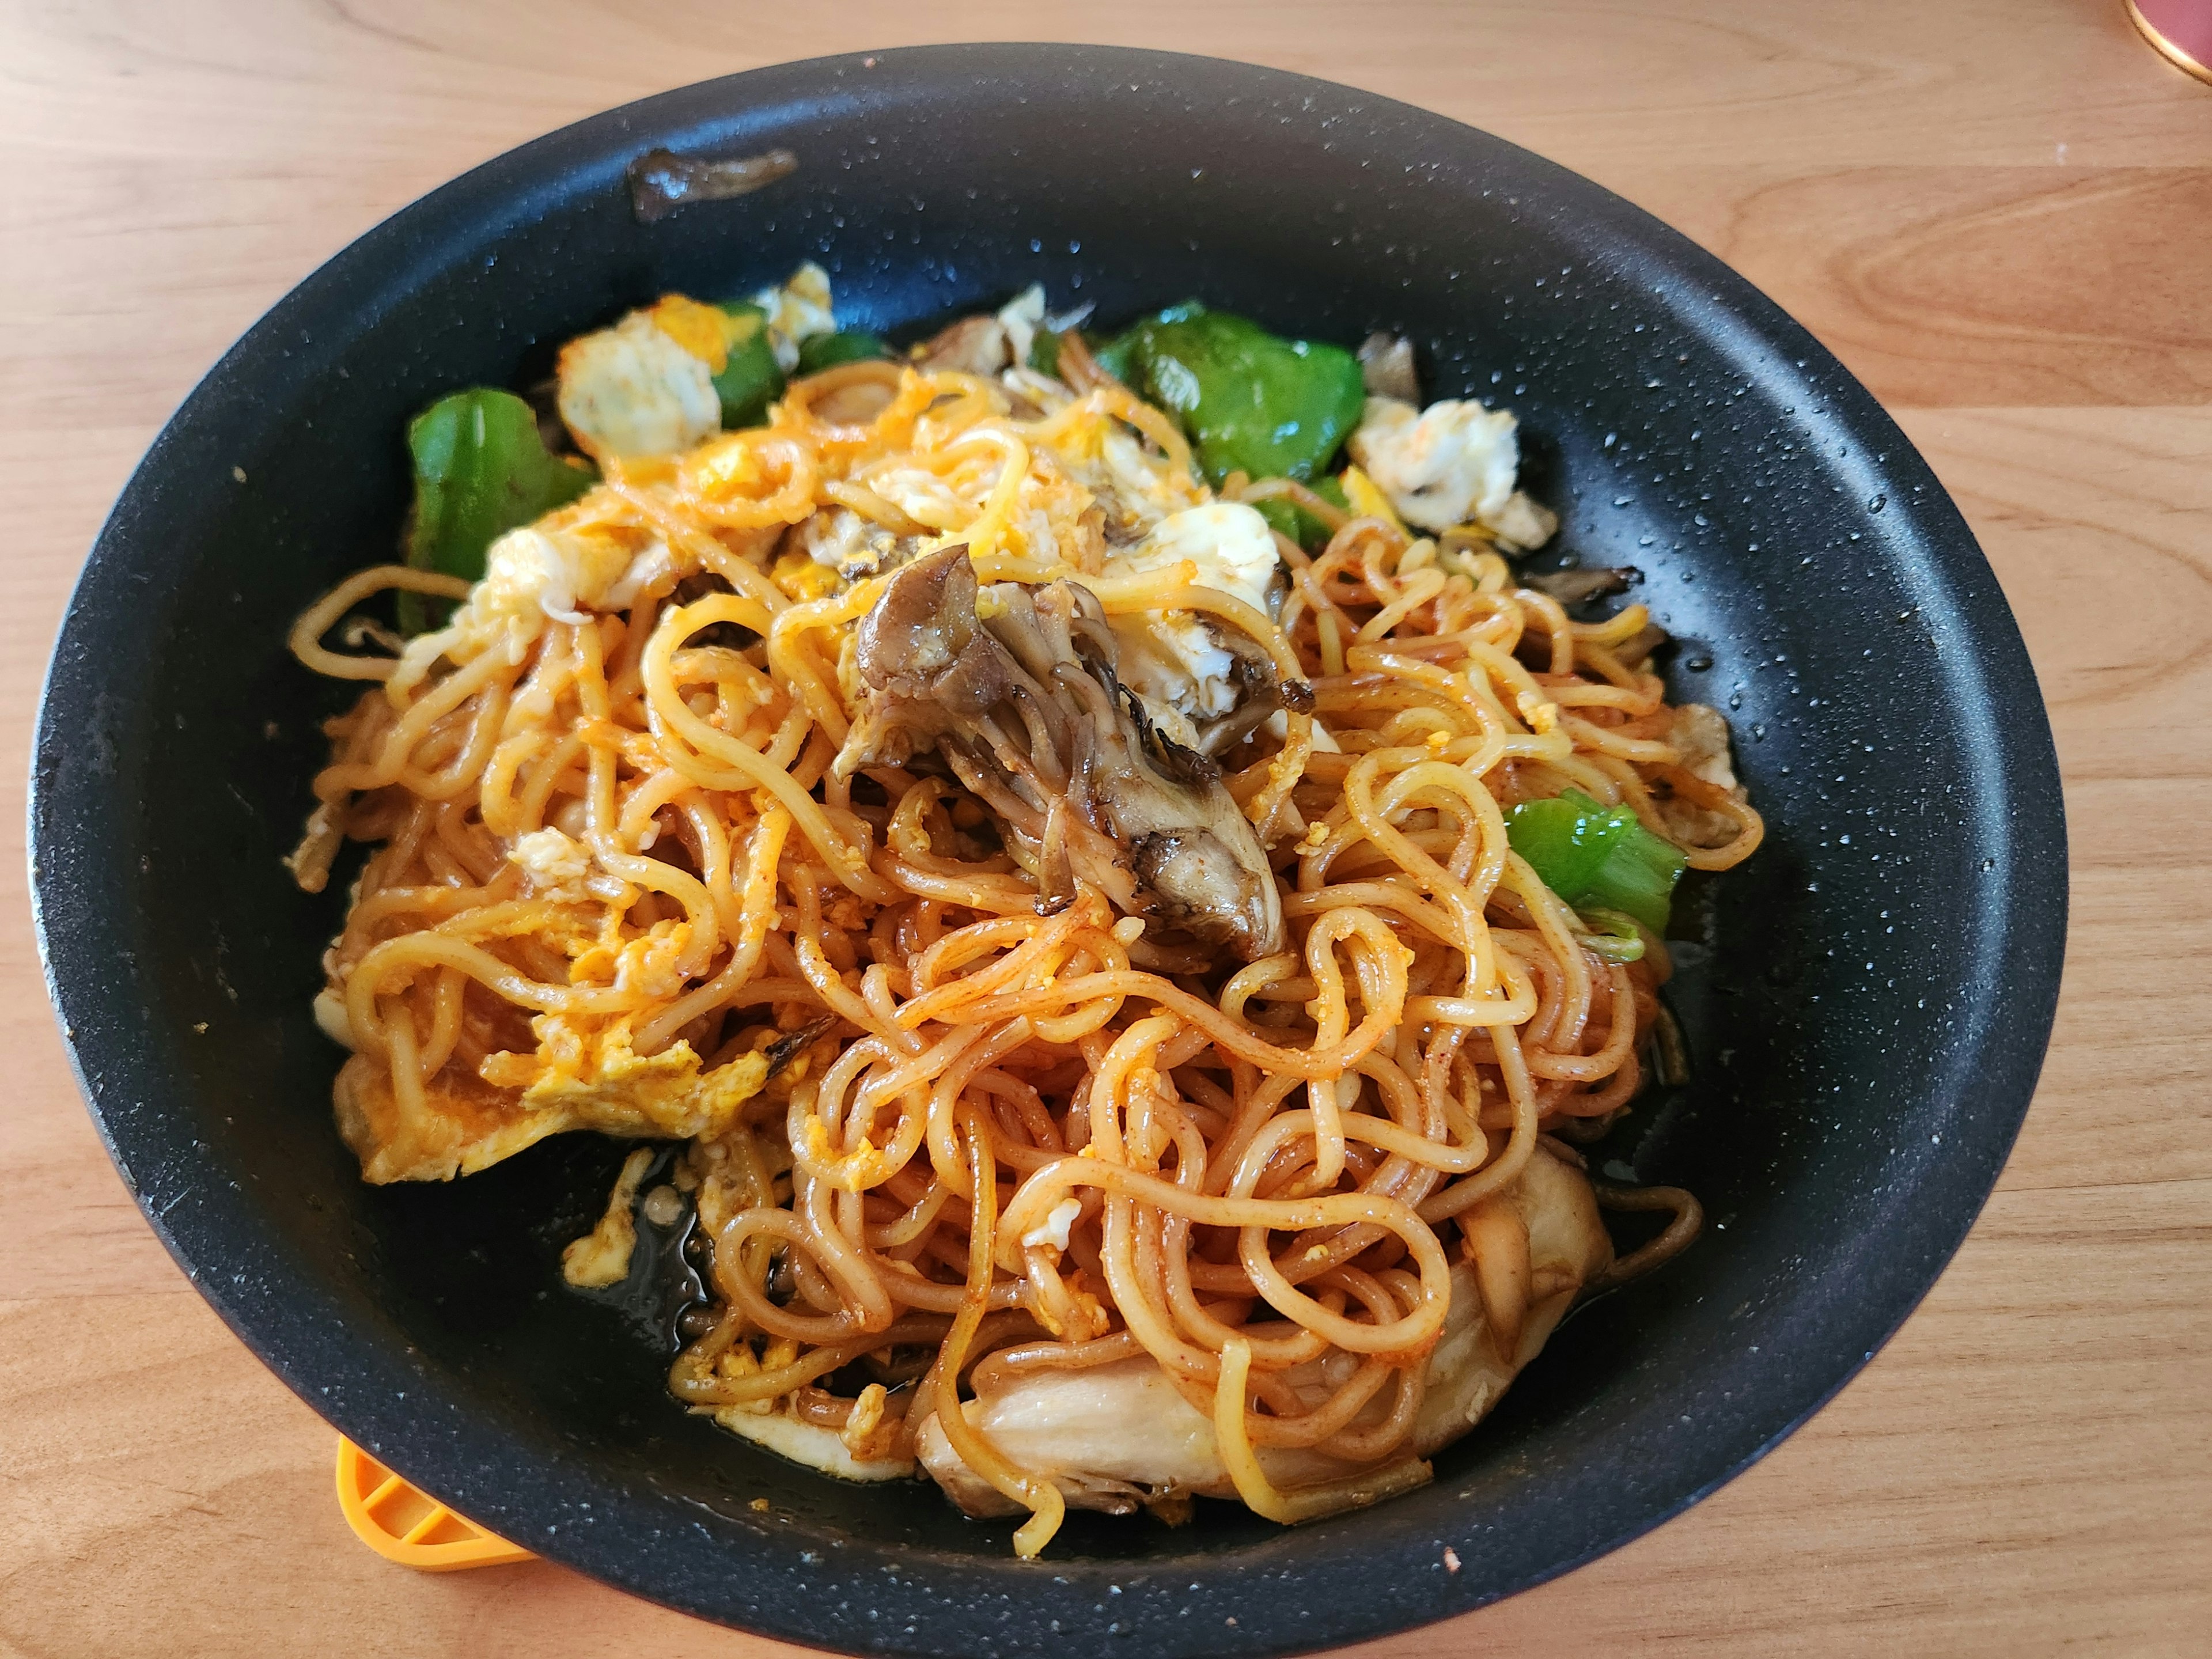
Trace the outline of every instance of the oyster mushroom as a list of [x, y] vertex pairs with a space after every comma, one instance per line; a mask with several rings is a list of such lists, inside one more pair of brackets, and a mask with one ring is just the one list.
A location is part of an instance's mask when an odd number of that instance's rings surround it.
[[955, 545], [899, 568], [856, 632], [854, 664], [864, 696], [860, 717], [835, 765], [842, 776], [869, 763], [900, 763], [930, 749], [997, 815], [1014, 855], [1036, 876], [1046, 909], [1071, 901], [1079, 882], [1100, 890], [1120, 908], [1252, 960], [1280, 951], [1285, 937], [1279, 895], [1262, 847], [1210, 757], [1162, 733], [1140, 698], [1120, 683], [1115, 636], [1094, 598], [1072, 583], [999, 583], [979, 592], [966, 548]]

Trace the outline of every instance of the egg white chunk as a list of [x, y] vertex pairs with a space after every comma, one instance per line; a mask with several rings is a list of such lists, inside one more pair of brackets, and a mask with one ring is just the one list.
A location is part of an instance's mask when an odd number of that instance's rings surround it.
[[526, 872], [534, 892], [553, 894], [579, 887], [593, 872], [590, 851], [556, 827], [545, 827], [517, 838], [508, 851], [508, 859]]
[[[1188, 744], [1196, 738], [1189, 721], [1216, 719], [1232, 711], [1237, 700], [1234, 656], [1222, 647], [1205, 617], [1187, 610], [1169, 610], [1115, 616], [1110, 621], [1119, 647], [1121, 678], [1156, 711], [1167, 710], [1183, 718], [1164, 720], [1170, 736]], [[1109, 556], [1105, 574], [1114, 576], [1138, 574], [1188, 560], [1197, 566], [1196, 585], [1227, 592], [1273, 618], [1281, 567], [1272, 531], [1257, 510], [1241, 503], [1212, 502], [1164, 516], [1138, 544]]]
[[996, 313], [996, 319], [1006, 332], [1012, 368], [1021, 368], [1029, 363], [1036, 332], [1045, 320], [1045, 293], [1042, 283], [1032, 283]]
[[810, 337], [836, 333], [839, 327], [834, 313], [829, 275], [821, 266], [811, 261], [801, 264], [784, 285], [764, 288], [750, 297], [766, 313], [770, 346], [780, 368], [788, 376], [798, 368], [799, 343]]
[[1443, 400], [1421, 411], [1398, 399], [1370, 396], [1349, 446], [1353, 459], [1382, 491], [1407, 525], [1437, 532], [1467, 522], [1495, 523], [1513, 496], [1519, 461], [1516, 418], [1510, 410], [1490, 410], [1476, 401]]
[[441, 655], [459, 650], [460, 661], [479, 651], [504, 647], [511, 662], [521, 663], [550, 621], [582, 623], [589, 612], [608, 613], [629, 609], [643, 592], [665, 582], [676, 571], [671, 550], [658, 539], [635, 550], [609, 538], [522, 526], [501, 535], [488, 550], [486, 573], [444, 628], [409, 641], [390, 685], [405, 691], [421, 682]]
[[498, 538], [488, 550], [485, 575], [471, 597], [466, 609], [485, 617], [529, 619], [533, 612], [552, 620], [577, 623], [586, 620], [586, 611], [609, 612], [627, 609], [644, 587], [674, 570], [672, 557], [665, 545], [657, 540], [637, 552], [608, 538], [521, 526]]
[[562, 349], [558, 365], [558, 410], [580, 447], [599, 459], [665, 454], [690, 448], [720, 428], [720, 406], [708, 366], [659, 327], [648, 312], [630, 313], [614, 327], [579, 337]]

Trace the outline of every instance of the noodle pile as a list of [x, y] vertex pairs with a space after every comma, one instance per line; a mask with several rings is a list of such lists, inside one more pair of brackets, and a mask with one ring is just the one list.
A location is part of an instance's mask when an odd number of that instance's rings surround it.
[[[529, 591], [388, 567], [355, 576], [301, 619], [294, 649], [320, 672], [378, 682], [340, 719], [295, 874], [319, 890], [345, 839], [374, 843], [329, 957], [323, 1024], [354, 1051], [338, 1083], [340, 1119], [371, 1180], [453, 1175], [567, 1127], [689, 1139], [674, 1172], [711, 1247], [712, 1310], [696, 1314], [671, 1378], [678, 1399], [728, 1421], [785, 1419], [834, 1431], [859, 1468], [907, 1458], [932, 1411], [965, 1465], [1031, 1514], [1016, 1545], [1033, 1555], [1060, 1524], [1062, 1491], [1006, 1457], [949, 1400], [977, 1376], [1082, 1370], [1143, 1355], [1211, 1423], [1239, 1496], [1263, 1515], [1295, 1521], [1425, 1478], [1402, 1449], [1449, 1302], [1452, 1261], [1489, 1249], [1502, 1195], [1530, 1164], [1600, 1133], [1638, 1091], [1668, 967], [1661, 943], [1622, 963], [1509, 847], [1504, 811], [1571, 787], [1676, 840], [1686, 810], [1718, 830], [1685, 850], [1693, 868], [1726, 869], [1759, 843], [1756, 813], [1690, 767], [1649, 655], [1656, 635], [1642, 605], [1577, 622], [1470, 533], [1415, 539], [1386, 517], [1352, 517], [1292, 482], [1230, 477], [1223, 498], [1291, 497], [1334, 529], [1316, 556], [1279, 537], [1289, 585], [1276, 617], [1194, 582], [1194, 565], [1115, 574], [1106, 526], [1210, 499], [1173, 424], [1079, 360], [1066, 383], [1020, 369], [1000, 379], [859, 362], [793, 382], [763, 428], [724, 434], [681, 458], [607, 465], [605, 483], [538, 525], [568, 562]], [[855, 719], [850, 636], [884, 579], [846, 579], [793, 549], [803, 522], [838, 509], [911, 550], [965, 543], [980, 581], [1081, 584], [1111, 617], [1181, 609], [1247, 635], [1310, 692], [1220, 759], [1279, 875], [1289, 948], [1241, 964], [1084, 892], [1053, 915], [982, 805], [929, 758], [834, 771]], [[462, 603], [445, 628], [374, 656], [321, 643], [366, 599], [394, 586]], [[1312, 1447], [1370, 1472], [1353, 1491], [1273, 1486], [1255, 1448]], [[1335, 1358], [1325, 1398], [1283, 1385], [1285, 1371]]]

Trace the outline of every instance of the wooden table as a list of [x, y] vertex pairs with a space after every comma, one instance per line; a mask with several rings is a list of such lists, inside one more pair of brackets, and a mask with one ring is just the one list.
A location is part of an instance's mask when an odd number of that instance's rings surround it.
[[780, 59], [928, 40], [1055, 38], [1177, 46], [1346, 80], [1478, 123], [1588, 174], [1683, 228], [1759, 283], [1821, 337], [1894, 412], [1965, 507], [2019, 614], [2057, 727], [2074, 843], [2072, 951], [2045, 1082], [1995, 1199], [1927, 1304], [1836, 1402], [1752, 1472], [1640, 1542], [1507, 1604], [1360, 1650], [1366, 1656], [1636, 1651], [2204, 1654], [2212, 1639], [2212, 94], [2150, 54], [2112, 0], [1872, 0], [1838, 6], [1735, 0], [1168, 3], [745, 8], [686, 0], [595, 7], [574, 0], [86, 0], [38, 6], [0, 7], [0, 500], [3, 503], [0, 1021], [11, 1080], [0, 1119], [0, 1655], [579, 1655], [796, 1653], [692, 1622], [544, 1564], [436, 1578], [388, 1566], [350, 1540], [331, 1497], [331, 1432], [233, 1340], [159, 1249], [100, 1152], [64, 1060], [32, 951], [19, 834], [32, 708], [53, 629], [82, 553], [139, 453], [207, 364], [284, 290], [385, 214], [473, 163], [553, 126], [663, 88]]

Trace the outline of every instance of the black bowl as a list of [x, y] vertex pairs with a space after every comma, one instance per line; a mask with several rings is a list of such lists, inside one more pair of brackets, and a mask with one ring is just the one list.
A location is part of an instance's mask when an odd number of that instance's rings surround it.
[[[853, 1652], [1253, 1654], [1315, 1648], [1438, 1619], [1540, 1581], [1646, 1529], [1744, 1467], [1838, 1389], [1911, 1310], [1969, 1227], [2014, 1139], [2045, 1050], [2063, 949], [2066, 870], [2059, 781], [2035, 681], [1996, 582], [1929, 470], [1862, 387], [1771, 302], [1678, 235], [1589, 183], [1484, 134], [1382, 98], [1253, 67], [1129, 50], [1001, 46], [906, 51], [773, 68], [655, 97], [526, 145], [400, 212], [307, 280], [223, 358], [152, 447], [88, 562], [55, 651], [38, 736], [31, 833], [38, 920], [64, 1033], [108, 1146], [154, 1228], [226, 1320], [311, 1406], [410, 1478], [514, 1540], [655, 1600], [756, 1631]], [[800, 1472], [681, 1413], [664, 1393], [659, 1310], [562, 1291], [554, 1253], [601, 1201], [620, 1147], [574, 1138], [450, 1187], [370, 1189], [332, 1131], [327, 1097], [337, 1058], [307, 1009], [342, 897], [300, 895], [277, 864], [301, 825], [323, 715], [344, 700], [286, 656], [286, 625], [342, 573], [388, 556], [404, 503], [402, 422], [435, 393], [468, 382], [521, 383], [562, 337], [671, 288], [718, 295], [779, 277], [804, 256], [830, 265], [846, 319], [909, 331], [1043, 279], [1055, 303], [1093, 300], [1106, 321], [1191, 295], [1321, 338], [1401, 327], [1422, 343], [1432, 394], [1477, 394], [1520, 411], [1535, 482], [1584, 562], [1640, 567], [1643, 598], [1678, 638], [1672, 690], [1726, 708], [1770, 838], [1751, 863], [1709, 886], [1676, 993], [1698, 1072], [1600, 1155], [1613, 1172], [1694, 1187], [1715, 1225], [1686, 1259], [1571, 1320], [1488, 1424], [1437, 1459], [1435, 1485], [1370, 1511], [1285, 1532], [1223, 1504], [1182, 1529], [1081, 1516], [1035, 1565], [1012, 1559], [1007, 1524], [965, 1522], [928, 1486], [856, 1489]], [[653, 145], [730, 155], [787, 145], [802, 171], [758, 194], [641, 225], [624, 195], [624, 164]]]

